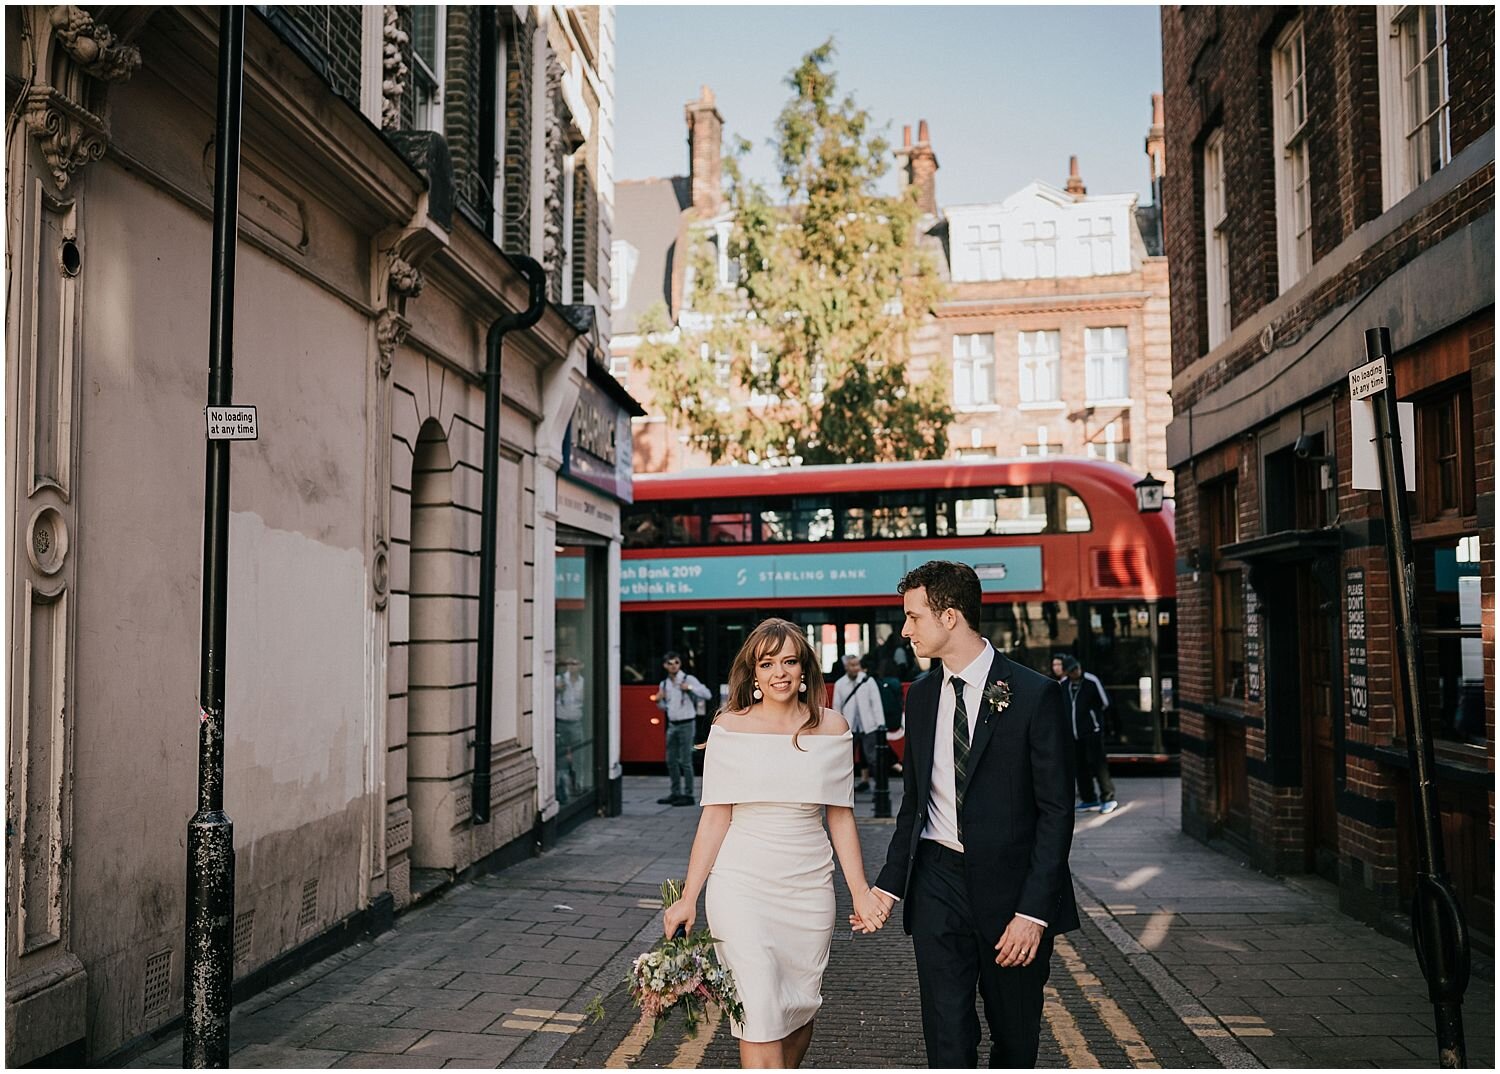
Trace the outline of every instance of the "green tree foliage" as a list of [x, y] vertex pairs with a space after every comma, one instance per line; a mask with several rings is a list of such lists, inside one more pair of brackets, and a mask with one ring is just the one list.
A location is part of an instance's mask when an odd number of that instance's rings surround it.
[[870, 116], [848, 96], [836, 100], [831, 40], [807, 54], [787, 80], [794, 93], [775, 123], [780, 196], [745, 178], [739, 163], [749, 147], [742, 139], [724, 163], [731, 228], [727, 253], [738, 266], [737, 284], [722, 286], [715, 240], [703, 226], [694, 229], [680, 330], [674, 333], [660, 305], [643, 316], [639, 328], [645, 339], [636, 356], [650, 371], [651, 391], [671, 421], [717, 462], [839, 463], [941, 458], [952, 417], [941, 369], [920, 385], [907, 380], [909, 341], [942, 292], [930, 258], [916, 245], [918, 212], [914, 190], [893, 198], [875, 192], [889, 166], [890, 146], [870, 129]]

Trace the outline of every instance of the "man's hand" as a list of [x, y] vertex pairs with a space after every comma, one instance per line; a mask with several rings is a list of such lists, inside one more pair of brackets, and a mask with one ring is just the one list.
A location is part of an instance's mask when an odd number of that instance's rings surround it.
[[997, 954], [996, 963], [1002, 967], [1009, 968], [1030, 965], [1035, 958], [1043, 935], [1043, 926], [1018, 914], [1012, 920], [996, 945]]

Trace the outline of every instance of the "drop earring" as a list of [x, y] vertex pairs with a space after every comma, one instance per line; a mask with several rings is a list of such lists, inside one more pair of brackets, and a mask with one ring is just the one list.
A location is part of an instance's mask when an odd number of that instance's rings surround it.
[[753, 689], [752, 694], [753, 699], [759, 701], [763, 699], [763, 695], [762, 691], [757, 683]]
[[806, 693], [807, 689], [807, 685], [804, 677], [799, 684], [799, 688], [798, 689], [799, 693]]

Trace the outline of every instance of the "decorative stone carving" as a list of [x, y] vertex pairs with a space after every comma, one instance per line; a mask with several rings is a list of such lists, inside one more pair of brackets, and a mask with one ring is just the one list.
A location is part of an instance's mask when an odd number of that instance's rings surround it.
[[384, 5], [382, 105], [382, 128], [388, 130], [398, 129], [400, 125], [401, 100], [406, 88], [408, 70], [404, 57], [409, 35], [399, 28], [397, 5]]
[[542, 256], [541, 260], [548, 282], [548, 296], [554, 301], [561, 301], [565, 253], [563, 241], [563, 170], [564, 140], [561, 87], [563, 71], [549, 45], [545, 64], [546, 76], [545, 98], [548, 103], [545, 113], [543, 167], [543, 186], [544, 192]]
[[420, 272], [405, 260], [398, 256], [393, 249], [390, 256], [391, 260], [389, 275], [389, 283], [392, 290], [403, 297], [414, 298], [420, 294], [426, 281]]
[[[108, 145], [108, 125], [98, 113], [100, 90], [94, 85], [127, 79], [142, 63], [138, 47], [120, 42], [110, 30], [81, 8], [65, 5], [46, 11], [45, 21], [38, 17], [32, 22], [39, 60], [25, 98], [25, 120], [28, 132], [39, 141], [42, 154], [59, 190], [66, 190], [74, 173], [87, 163], [102, 158]], [[56, 79], [56, 85], [45, 81], [50, 77]]]
[[376, 337], [379, 354], [378, 369], [382, 378], [389, 377], [395, 351], [405, 339], [409, 329], [409, 323], [405, 317], [391, 309], [384, 309], [378, 315], [376, 323]]

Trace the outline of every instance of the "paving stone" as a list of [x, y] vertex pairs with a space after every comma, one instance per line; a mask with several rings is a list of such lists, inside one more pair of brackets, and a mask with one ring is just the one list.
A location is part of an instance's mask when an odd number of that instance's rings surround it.
[[396, 989], [381, 999], [385, 1004], [397, 1004], [406, 1008], [417, 1008], [421, 1007], [456, 1010], [462, 1008], [472, 1000], [478, 993], [472, 990], [464, 990], [449, 988], [403, 987]]
[[345, 1056], [345, 1052], [264, 1044], [253, 1044], [236, 1053], [233, 1058], [233, 1065], [238, 1068], [328, 1068]]
[[311, 1047], [333, 1050], [397, 1054], [405, 1051], [428, 1031], [423, 1029], [363, 1026], [334, 1026], [309, 1043]]
[[582, 982], [562, 979], [543, 979], [531, 988], [528, 994], [534, 996], [542, 996], [552, 998], [566, 998], [571, 996], [581, 988]]
[[331, 1065], [335, 1068], [379, 1069], [384, 1068], [420, 1068], [431, 1069], [433, 1065], [432, 1061], [420, 1056], [401, 1054], [387, 1054], [368, 1052], [357, 1052], [348, 1055]]
[[300, 1017], [309, 1024], [331, 1024], [365, 1026], [381, 1026], [388, 1025], [408, 1009], [409, 1004], [393, 1002], [377, 1004], [332, 1002], [323, 1004]]
[[580, 981], [591, 979], [597, 971], [597, 966], [592, 966], [534, 961], [522, 964], [517, 970], [517, 977], [531, 977]]
[[1389, 1036], [1416, 1035], [1422, 1033], [1425, 1027], [1408, 1015], [1387, 1013], [1383, 1014], [1321, 1014], [1317, 1016], [1318, 1020], [1333, 1033], [1342, 1036]]
[[417, 1056], [434, 1061], [450, 1059], [480, 1059], [497, 1066], [519, 1043], [519, 1038], [511, 1038], [492, 1035], [442, 1031], [432, 1031], [412, 1046], [406, 1054]]

